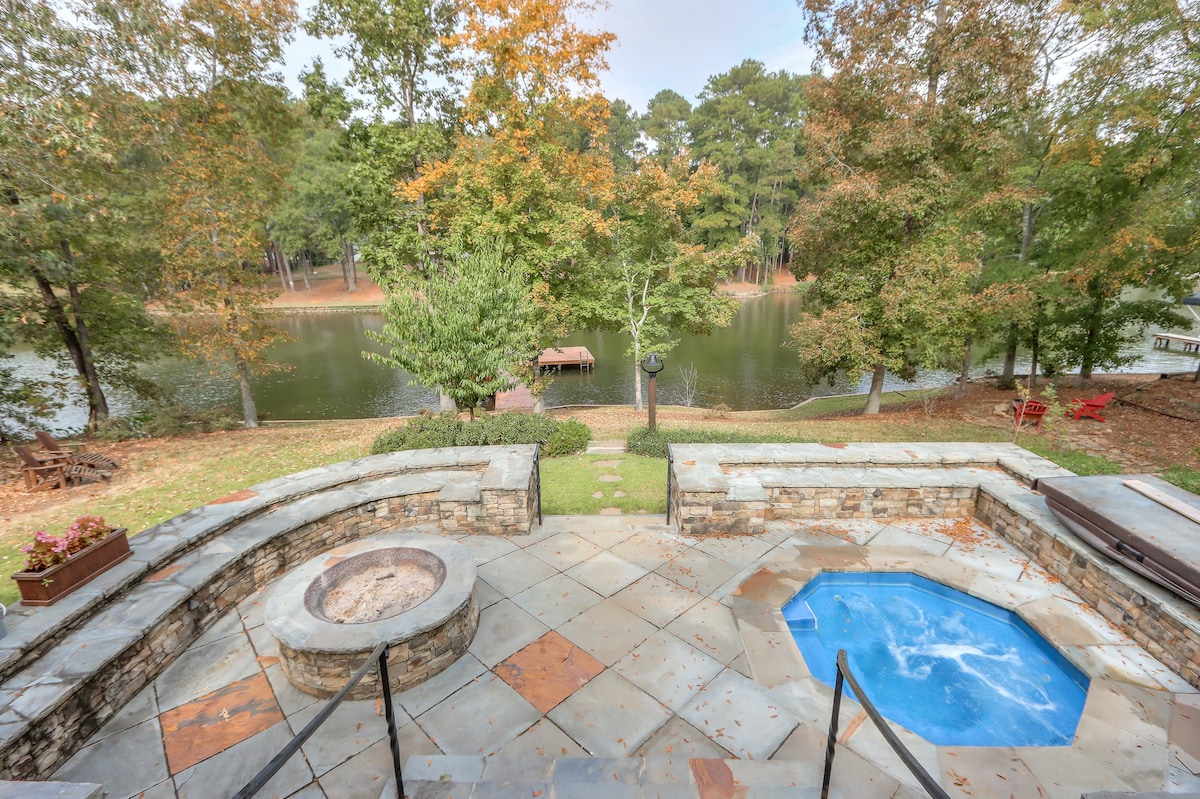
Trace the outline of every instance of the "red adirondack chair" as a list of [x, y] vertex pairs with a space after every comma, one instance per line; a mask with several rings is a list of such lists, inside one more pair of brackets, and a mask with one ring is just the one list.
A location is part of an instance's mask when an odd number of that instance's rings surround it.
[[1047, 410], [1047, 406], [1042, 402], [1034, 400], [1021, 401], [1015, 400], [1013, 404], [1015, 426], [1018, 430], [1025, 421], [1036, 422], [1036, 429], [1040, 432], [1044, 415]]
[[1105, 418], [1099, 414], [1114, 397], [1114, 392], [1107, 392], [1092, 398], [1074, 398], [1066, 412], [1066, 416], [1074, 421], [1084, 417], [1092, 418], [1105, 423]]

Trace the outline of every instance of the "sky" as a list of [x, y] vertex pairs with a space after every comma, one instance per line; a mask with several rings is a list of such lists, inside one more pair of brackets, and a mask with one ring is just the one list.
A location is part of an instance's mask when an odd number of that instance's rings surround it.
[[[635, 110], [644, 111], [649, 100], [661, 89], [671, 88], [693, 102], [710, 77], [725, 72], [747, 58], [759, 60], [771, 71], [783, 69], [793, 73], [808, 73], [813, 55], [802, 41], [803, 19], [795, 0], [611, 0], [609, 8], [597, 10], [586, 30], [607, 30], [618, 36], [607, 57], [610, 68], [602, 77], [602, 90], [611, 99], [625, 99]], [[345, 73], [336, 63], [329, 42], [310, 38], [301, 32], [285, 52], [287, 83], [295, 94], [299, 91], [298, 73], [319, 55], [332, 78], [341, 80]], [[307, 14], [312, 1], [301, 0], [302, 13]]]

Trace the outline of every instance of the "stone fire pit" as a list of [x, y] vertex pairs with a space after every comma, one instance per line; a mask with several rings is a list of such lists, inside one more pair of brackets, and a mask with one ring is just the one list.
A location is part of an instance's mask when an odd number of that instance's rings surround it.
[[[290, 682], [305, 693], [329, 698], [340, 690], [379, 642], [388, 640], [393, 645], [387, 662], [392, 690], [401, 692], [444, 670], [468, 649], [477, 628], [479, 611], [474, 596], [476, 570], [471, 553], [465, 546], [439, 536], [418, 534], [395, 534], [363, 539], [326, 552], [289, 573], [278, 584], [266, 607], [266, 624], [279, 649], [282, 669]], [[353, 700], [379, 696], [379, 675], [369, 673], [349, 695]]]

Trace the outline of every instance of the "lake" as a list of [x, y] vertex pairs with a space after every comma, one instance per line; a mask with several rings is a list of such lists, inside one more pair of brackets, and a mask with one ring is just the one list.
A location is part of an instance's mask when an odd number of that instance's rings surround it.
[[[381, 349], [364, 332], [383, 328], [382, 317], [372, 314], [329, 313], [280, 316], [276, 323], [296, 339], [273, 348], [270, 360], [293, 368], [253, 378], [255, 398], [262, 418], [274, 420], [346, 419], [405, 415], [436, 406], [435, 392], [409, 383], [409, 374], [364, 360], [362, 351]], [[798, 354], [780, 345], [799, 310], [800, 296], [786, 291], [745, 300], [732, 325], [707, 337], [683, 337], [677, 347], [662, 355], [667, 366], [658, 378], [658, 401], [663, 404], [683, 404], [684, 387], [680, 369], [694, 365], [697, 375], [694, 404], [708, 408], [721, 403], [734, 410], [786, 408], [811, 396], [863, 392], [869, 388], [869, 375], [855, 383], [843, 381], [813, 385], [800, 378]], [[565, 337], [561, 345], [585, 345], [597, 359], [594, 371], [567, 369], [555, 374], [545, 393], [546, 406], [633, 404], [634, 368], [626, 335], [588, 331]], [[234, 380], [209, 374], [201, 363], [173, 358], [145, 367], [144, 374], [158, 384], [172, 388], [181, 403], [200, 409], [225, 405], [240, 417], [240, 400]], [[1152, 349], [1149, 333], [1136, 362], [1124, 371], [1151, 373], [1195, 370], [1196, 356]], [[885, 388], [891, 390], [948, 385], [956, 375], [948, 371], [927, 370], [911, 384], [889, 375]], [[50, 426], [57, 434], [80, 430], [86, 422], [86, 408], [79, 397]], [[50, 367], [28, 351], [18, 351], [13, 362], [23, 374], [42, 374]], [[114, 416], [129, 412], [130, 398], [114, 391], [109, 397]], [[977, 376], [1000, 371], [999, 358], [978, 361], [971, 371]], [[1028, 368], [1028, 358], [1018, 362], [1018, 371]]]

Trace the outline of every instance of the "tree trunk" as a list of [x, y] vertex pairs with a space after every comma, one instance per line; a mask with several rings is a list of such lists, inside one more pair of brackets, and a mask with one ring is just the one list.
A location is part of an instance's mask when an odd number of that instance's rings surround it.
[[872, 378], [872, 382], [865, 409], [863, 414], [880, 414], [881, 398], [885, 374], [886, 376], [886, 366], [881, 363], [875, 366]]
[[634, 368], [635, 388], [635, 411], [640, 413], [643, 409], [642, 392], [642, 386], [640, 360], [635, 352]]
[[962, 398], [965, 394], [967, 385], [969, 381], [973, 340], [973, 336], [968, 336], [965, 343], [963, 356], [958, 383], [955, 392], [955, 398]]
[[[1084, 384], [1091, 379], [1095, 363], [1097, 344], [1103, 319], [1104, 301], [1101, 296], [1094, 296], [1090, 309], [1087, 325], [1087, 331], [1080, 371], [1080, 385]], [[1097, 286], [1095, 291], [1100, 291]]]
[[286, 255], [280, 246], [276, 243], [271, 243], [282, 274], [285, 276], [285, 289], [293, 293], [296, 291], [291, 267]]
[[354, 261], [354, 249], [352, 244], [343, 238], [342, 241], [342, 256], [343, 272], [346, 289], [349, 293], [357, 290], [356, 279], [356, 267]]
[[1010, 323], [1006, 343], [1002, 373], [998, 385], [1001, 389], [1011, 389], [1015, 387], [1015, 366], [1018, 346], [1017, 327], [1016, 323]]
[[236, 362], [237, 377], [240, 389], [245, 427], [249, 429], [258, 428], [259, 424], [256, 406], [253, 396], [250, 381], [250, 374], [248, 364], [243, 360], [237, 357]]
[[[88, 431], [94, 431], [99, 421], [109, 415], [107, 401], [99, 382], [91, 352], [85, 346], [72, 326], [65, 310], [48, 279], [36, 266], [30, 266], [30, 272], [41, 294], [47, 314], [59, 333], [83, 385], [89, 408]], [[61, 243], [68, 264], [72, 263], [69, 245], [64, 239]]]
[[1040, 345], [1040, 331], [1036, 326], [1032, 334], [1031, 349], [1031, 362], [1028, 386], [1030, 389], [1036, 387], [1038, 378], [1038, 365]]
[[270, 243], [265, 251], [265, 259], [269, 270], [275, 272], [279, 277], [281, 285], [281, 290], [286, 293], [288, 290], [288, 284], [278, 259], [276, 255], [273, 243]]
[[300, 254], [300, 261], [302, 276], [306, 290], [312, 290], [310, 279], [311, 260], [307, 251], [302, 251]]

